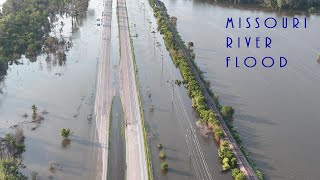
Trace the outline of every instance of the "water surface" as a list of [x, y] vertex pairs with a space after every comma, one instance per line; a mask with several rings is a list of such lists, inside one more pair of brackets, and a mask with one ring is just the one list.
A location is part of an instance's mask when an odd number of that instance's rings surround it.
[[[195, 45], [196, 60], [201, 70], [206, 71], [205, 77], [211, 81], [213, 89], [220, 97], [222, 104], [232, 105], [236, 110], [234, 123], [241, 135], [245, 145], [252, 154], [253, 159], [266, 175], [268, 179], [319, 179], [319, 169], [317, 163], [320, 159], [317, 153], [320, 149], [319, 132], [320, 122], [319, 99], [317, 95], [320, 89], [320, 66], [317, 62], [317, 57], [320, 52], [319, 30], [320, 16], [308, 16], [308, 29], [275, 29], [269, 30], [265, 28], [255, 29], [225, 29], [226, 17], [259, 17], [263, 19], [269, 17], [275, 17], [280, 21], [283, 16], [304, 18], [304, 14], [293, 12], [286, 12], [276, 13], [268, 10], [251, 7], [235, 7], [210, 3], [210, 1], [194, 0], [176, 0], [172, 1], [164, 0], [170, 15], [178, 17], [178, 30], [186, 42], [193, 41]], [[288, 60], [288, 66], [282, 69], [278, 68], [267, 69], [259, 67], [251, 69], [245, 68], [226, 68], [225, 61], [226, 56], [238, 56], [242, 58], [250, 55], [260, 58], [267, 56], [279, 57], [284, 55]], [[227, 36], [237, 37], [252, 36], [270, 36], [273, 41], [272, 49], [226, 49], [225, 41]]]

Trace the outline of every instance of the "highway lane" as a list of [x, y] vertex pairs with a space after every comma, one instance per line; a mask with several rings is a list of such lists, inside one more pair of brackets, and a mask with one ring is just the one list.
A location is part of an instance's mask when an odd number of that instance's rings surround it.
[[125, 0], [118, 0], [117, 8], [118, 12], [119, 35], [120, 41], [120, 96], [122, 101], [126, 126], [125, 128], [126, 146], [127, 175], [126, 176], [128, 180], [148, 180], [147, 164], [145, 152], [145, 147], [143, 135], [142, 118], [141, 120], [140, 104], [138, 98], [138, 93], [135, 76], [133, 60], [130, 42], [130, 36], [129, 32], [127, 14]]
[[104, 0], [103, 5], [104, 5], [104, 9], [102, 13], [102, 30], [101, 35], [102, 41], [101, 48], [101, 53], [100, 58], [98, 62], [98, 68], [96, 86], [96, 91], [95, 100], [94, 111], [96, 126], [96, 131], [94, 141], [96, 149], [93, 156], [97, 159], [96, 175], [95, 179], [100, 180], [105, 180], [107, 176], [108, 160], [109, 119], [113, 92], [111, 79], [111, 75], [112, 69], [110, 60], [111, 54], [111, 31], [112, 9], [112, 0]]

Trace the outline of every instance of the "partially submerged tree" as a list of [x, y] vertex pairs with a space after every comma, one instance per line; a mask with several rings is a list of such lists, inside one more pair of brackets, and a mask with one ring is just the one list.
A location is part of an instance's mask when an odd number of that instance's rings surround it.
[[161, 168], [163, 171], [167, 171], [168, 169], [168, 163], [165, 161], [161, 163]]
[[161, 159], [165, 159], [166, 158], [166, 154], [162, 149], [159, 153], [159, 158]]
[[231, 120], [233, 117], [234, 113], [234, 109], [230, 106], [223, 106], [221, 110], [221, 113], [224, 119], [225, 118], [227, 120]]
[[27, 180], [28, 178], [19, 171], [19, 167], [20, 163], [17, 159], [15, 159], [12, 157], [7, 157], [9, 158], [0, 159], [0, 179], [3, 180]]
[[34, 105], [32, 105], [33, 115], [35, 116], [37, 113], [37, 107]]
[[176, 27], [177, 21], [177, 17], [173, 16], [170, 18], [170, 20], [171, 24]]
[[64, 139], [68, 139], [70, 135], [70, 129], [68, 128], [69, 129], [63, 128], [61, 130], [61, 135]]

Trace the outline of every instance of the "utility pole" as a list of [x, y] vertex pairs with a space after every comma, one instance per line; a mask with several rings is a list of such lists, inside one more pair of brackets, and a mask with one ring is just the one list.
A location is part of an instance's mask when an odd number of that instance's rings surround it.
[[175, 84], [174, 80], [173, 80], [169, 81], [169, 82], [171, 86], [172, 94], [172, 102], [173, 104], [174, 96], [175, 88]]

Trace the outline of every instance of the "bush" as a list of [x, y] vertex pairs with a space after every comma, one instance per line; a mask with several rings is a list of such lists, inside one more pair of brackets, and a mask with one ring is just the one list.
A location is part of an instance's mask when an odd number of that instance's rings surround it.
[[232, 178], [233, 176], [235, 180], [246, 180], [246, 177], [244, 173], [237, 168], [233, 168], [235, 169], [232, 169]]
[[168, 163], [165, 161], [161, 163], [161, 168], [163, 171], [167, 171], [168, 169]]
[[61, 135], [64, 139], [68, 139], [68, 138], [70, 135], [70, 129], [66, 129], [64, 127], [61, 131]]
[[228, 120], [231, 120], [233, 117], [234, 113], [234, 109], [230, 106], [223, 106], [221, 110], [221, 113], [223, 117], [224, 118]]
[[225, 135], [224, 134], [221, 128], [219, 127], [217, 128], [216, 128], [214, 132], [214, 136], [217, 141], [219, 141], [223, 138], [224, 138]]
[[19, 167], [20, 163], [15, 159], [11, 157], [3, 159], [0, 159], [0, 179], [3, 180], [27, 180], [28, 178], [22, 174], [19, 170]]
[[162, 149], [159, 153], [159, 157], [162, 159], [165, 159], [166, 158], [166, 154]]
[[315, 14], [317, 11], [318, 10], [314, 7], [312, 7], [308, 9], [308, 12], [311, 14]]

